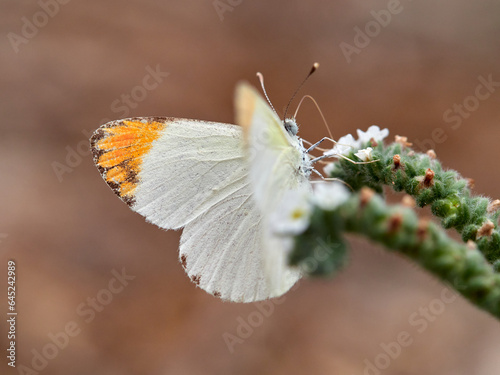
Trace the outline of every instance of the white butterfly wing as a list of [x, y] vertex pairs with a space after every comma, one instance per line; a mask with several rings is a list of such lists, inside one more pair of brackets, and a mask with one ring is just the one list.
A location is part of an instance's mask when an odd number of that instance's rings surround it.
[[153, 145], [152, 149], [144, 158], [140, 175], [141, 182], [136, 191], [134, 210], [146, 217], [151, 222], [165, 229], [177, 229], [186, 225], [223, 200], [239, 191], [242, 187], [237, 183], [245, 177], [237, 173], [244, 165], [241, 149], [241, 130], [238, 126], [181, 119], [175, 119], [167, 124], [163, 134]]
[[236, 194], [221, 201], [185, 227], [182, 235], [180, 247], [181, 261], [192, 280], [205, 290], [212, 294], [228, 300], [239, 302], [248, 302], [261, 300], [280, 295], [281, 292], [270, 287], [264, 274], [262, 251], [263, 247], [262, 226], [261, 216], [248, 192], [249, 184], [241, 182], [241, 190]]
[[256, 208], [248, 178], [247, 164], [244, 158], [241, 130], [238, 126], [171, 118], [135, 118], [108, 123], [98, 129], [90, 141], [95, 162], [103, 177], [118, 196], [149, 221], [165, 229], [176, 229], [185, 226], [181, 239], [180, 254], [181, 262], [192, 280], [206, 291], [222, 298], [234, 301], [250, 302], [280, 295], [286, 291], [272, 286], [265, 274], [263, 263], [263, 231], [260, 211]]
[[287, 260], [288, 250], [283, 238], [275, 235], [272, 231], [271, 216], [278, 207], [285, 192], [291, 190], [310, 189], [310, 184], [303, 169], [305, 161], [308, 157], [301, 149], [298, 137], [290, 135], [284, 128], [283, 123], [254, 88], [246, 83], [241, 83], [237, 86], [236, 95], [237, 123], [243, 127], [245, 134], [245, 143], [249, 168], [249, 176], [254, 191], [256, 203], [263, 215], [265, 252], [265, 271], [271, 285], [275, 288], [283, 289], [291, 287], [300, 277], [300, 272], [287, 266]]

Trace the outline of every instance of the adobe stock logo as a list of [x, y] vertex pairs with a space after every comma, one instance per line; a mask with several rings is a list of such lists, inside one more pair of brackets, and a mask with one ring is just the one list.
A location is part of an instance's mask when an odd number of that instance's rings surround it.
[[39, 0], [38, 3], [40, 10], [36, 12], [29, 18], [25, 16], [21, 17], [22, 25], [20, 31], [20, 35], [14, 32], [8, 32], [7, 37], [15, 53], [19, 53], [21, 44], [27, 44], [38, 34], [40, 29], [44, 27], [48, 24], [50, 19], [55, 17], [60, 11], [60, 5], [67, 5], [71, 0]]
[[390, 342], [381, 342], [380, 345], [381, 350], [371, 359], [366, 358], [363, 362], [364, 367], [362, 375], [382, 375], [387, 373], [386, 370], [404, 353], [404, 349], [410, 347], [418, 336], [422, 334], [435, 322], [444, 314], [448, 306], [456, 301], [458, 297], [458, 293], [446, 287], [441, 290], [440, 295], [419, 308], [408, 316], [408, 322], [411, 329], [400, 331]]
[[[31, 350], [32, 357], [30, 363], [17, 365], [17, 373], [25, 375], [37, 375], [44, 371], [56, 357], [68, 347], [75, 337], [81, 334], [85, 326], [72, 319], [63, 325], [63, 329], [58, 332], [49, 332], [47, 335], [48, 341], [42, 346]], [[88, 297], [85, 302], [80, 303], [76, 308], [76, 314], [87, 324], [91, 323], [95, 318], [98, 313], [103, 311], [114, 299], [119, 294], [137, 277], [126, 273], [125, 267], [120, 272], [114, 269], [110, 271], [112, 276], [106, 286], [98, 291], [94, 297]]]
[[[262, 326], [267, 318], [271, 317], [275, 311], [276, 307], [280, 305], [286, 301], [287, 296], [286, 294], [279, 297], [253, 303], [255, 310], [251, 312], [244, 319], [241, 315], [236, 318], [237, 326], [234, 333], [224, 332], [222, 338], [230, 353], [234, 354], [237, 344], [242, 345], [246, 340], [250, 338], [257, 329]], [[318, 244], [314, 249], [311, 256], [305, 258], [302, 262], [302, 266], [305, 271], [312, 274], [320, 264], [330, 257], [332, 253], [336, 251], [336, 247], [327, 246], [325, 242], [318, 240]], [[297, 290], [300, 285], [300, 281], [291, 287], [289, 292]]]
[[372, 10], [370, 13], [373, 19], [365, 23], [363, 29], [358, 26], [354, 27], [355, 34], [353, 40], [353, 45], [343, 41], [339, 46], [343, 54], [346, 59], [347, 63], [351, 63], [353, 54], [359, 55], [363, 49], [367, 47], [371, 42], [375, 38], [381, 33], [382, 29], [387, 27], [393, 19], [393, 16], [401, 13], [404, 9], [400, 0], [389, 0], [387, 4], [387, 9], [383, 9], [379, 11]]
[[475, 87], [474, 95], [466, 96], [461, 104], [454, 103], [452, 107], [444, 112], [443, 119], [446, 123], [450, 123], [453, 130], [457, 130], [462, 124], [463, 120], [469, 118], [472, 112], [475, 112], [479, 107], [481, 102], [486, 100], [500, 87], [500, 83], [493, 80], [492, 74], [489, 74], [487, 79], [482, 76], [478, 77], [479, 84]]
[[234, 12], [232, 11], [244, 1], [242, 0], [214, 0], [212, 3], [216, 12], [219, 17], [220, 21], [223, 21], [225, 17], [223, 13], [230, 12]]
[[[474, 112], [478, 111], [482, 103], [493, 97], [496, 92], [500, 87], [500, 81], [495, 81], [491, 73], [486, 78], [482, 75], [478, 76], [478, 83], [475, 88], [473, 94], [469, 95], [462, 99], [459, 103], [455, 103], [443, 112], [443, 120], [451, 130], [457, 130], [463, 125], [464, 121], [471, 117]], [[437, 127], [432, 130], [430, 137], [422, 140], [418, 139], [414, 139], [414, 149], [421, 152], [431, 149], [436, 149], [436, 146], [445, 142], [449, 136], [449, 130], [444, 127]]]
[[[240, 316], [235, 319], [238, 324], [234, 334], [229, 332], [223, 333], [222, 337], [230, 353], [234, 354], [236, 344], [243, 344], [246, 339], [250, 338], [256, 329], [264, 324], [265, 318], [269, 318], [274, 312], [276, 305], [281, 305], [286, 299], [285, 295], [281, 297], [254, 303], [256, 310], [247, 315], [246, 319]], [[298, 284], [292, 288], [292, 290], [296, 288]]]

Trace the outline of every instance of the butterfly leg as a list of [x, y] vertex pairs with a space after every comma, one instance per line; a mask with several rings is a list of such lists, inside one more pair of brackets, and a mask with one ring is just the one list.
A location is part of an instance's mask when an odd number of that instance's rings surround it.
[[[312, 173], [313, 172], [323, 179], [325, 179], [325, 177], [318, 171], [314, 168], [311, 168]], [[313, 182], [315, 181], [310, 181]]]
[[374, 163], [380, 161], [379, 159], [375, 160], [372, 160], [364, 162], [357, 162], [343, 155], [339, 154], [335, 154], [330, 156], [339, 157], [340, 157], [352, 163], [353, 164], [358, 164], [356, 165], [365, 164], [369, 164]]
[[311, 168], [311, 170], [321, 177], [321, 180], [312, 180], [311, 183], [323, 183], [327, 182], [336, 181], [341, 183], [345, 185], [350, 189], [353, 191], [355, 190], [346, 182], [341, 179], [337, 178], [324, 177], [321, 173], [314, 168]]
[[338, 143], [336, 141], [328, 137], [324, 137], [314, 144], [312, 144], [310, 142], [306, 142], [311, 144], [312, 145], [305, 151], [308, 153], [318, 147], [323, 141], [328, 140], [334, 144]]
[[310, 161], [311, 164], [313, 164], [325, 158], [331, 157], [333, 156], [337, 156], [335, 155], [323, 155], [321, 156], [320, 156], [311, 160]]
[[358, 162], [351, 159], [341, 154], [330, 154], [326, 155], [323, 155], [319, 157], [310, 160], [310, 163], [313, 164], [323, 159], [328, 158], [335, 157], [339, 157], [344, 159], [354, 164], [359, 164], [357, 165], [364, 164], [370, 164], [379, 161], [378, 159], [364, 162]]

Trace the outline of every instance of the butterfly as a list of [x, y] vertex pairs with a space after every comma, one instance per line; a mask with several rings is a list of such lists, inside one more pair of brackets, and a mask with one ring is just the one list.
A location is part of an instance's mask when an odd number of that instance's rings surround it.
[[301, 138], [297, 137], [298, 127], [293, 117], [282, 121], [270, 103], [265, 100], [253, 86], [241, 81], [236, 87], [235, 104], [237, 125], [169, 117], [137, 117], [108, 122], [96, 130], [90, 140], [94, 163], [105, 181], [118, 197], [134, 211], [144, 216], [146, 220], [164, 229], [183, 229], [179, 249], [180, 262], [192, 281], [205, 291], [224, 300], [239, 302], [252, 302], [280, 296], [290, 289], [301, 277], [301, 271], [287, 265], [287, 255], [280, 238], [271, 231], [271, 215], [287, 191], [295, 189], [310, 189], [311, 160]]

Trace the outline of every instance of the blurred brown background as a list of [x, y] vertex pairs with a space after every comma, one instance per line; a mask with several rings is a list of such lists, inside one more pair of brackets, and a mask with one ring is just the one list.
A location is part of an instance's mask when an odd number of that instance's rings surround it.
[[[303, 91], [316, 97], [337, 138], [374, 123], [427, 145], [438, 128], [440, 143], [433, 146], [444, 164], [475, 180], [477, 193], [499, 198], [500, 89], [492, 86], [487, 99], [473, 100], [480, 75], [500, 82], [500, 3], [486, 0], [401, 1], [399, 6], [393, 1], [151, 1], [42, 1], [46, 10], [37, 1], [1, 1], [0, 107], [1, 125], [0, 150], [1, 196], [0, 239], [1, 373], [18, 373], [6, 366], [6, 263], [9, 258], [17, 261], [17, 364], [44, 374], [278, 374], [497, 375], [500, 371], [500, 324], [461, 298], [446, 304], [440, 300], [444, 286], [409, 263], [363, 241], [353, 240], [351, 266], [333, 280], [305, 280], [263, 319], [256, 305], [224, 303], [193, 286], [177, 261], [178, 233], [161, 231], [130, 210], [113, 195], [93, 165], [87, 149], [89, 134], [105, 120], [130, 116], [163, 115], [226, 122], [233, 121], [232, 97], [235, 83], [242, 78], [256, 83], [255, 72], [262, 71], [272, 103], [281, 110], [314, 61], [322, 63]], [[317, 113], [308, 102], [298, 116], [301, 137], [316, 141], [326, 132]], [[355, 28], [366, 29], [374, 36], [347, 59], [340, 46], [343, 42], [355, 47]], [[123, 271], [135, 277], [116, 295], [106, 291], [114, 271]], [[153, 90], [140, 89], [148, 68], [170, 73]], [[223, 334], [237, 335], [249, 318], [256, 327], [229, 350]], [[453, 122], [443, 120], [447, 110], [465, 101], [472, 110]], [[399, 351], [389, 344], [407, 331], [412, 343]], [[108, 305], [92, 310], [86, 303], [97, 296]], [[63, 332], [68, 325], [74, 335], [66, 344]], [[381, 18], [388, 6], [394, 11], [390, 20]], [[60, 349], [51, 344], [51, 335], [60, 338]], [[373, 12], [387, 25], [377, 28]], [[384, 344], [393, 350], [393, 359], [384, 352]], [[122, 95], [135, 95], [127, 105]]]

